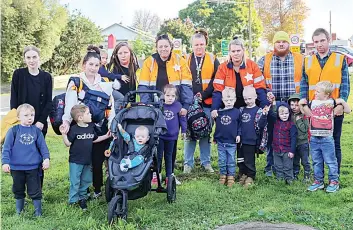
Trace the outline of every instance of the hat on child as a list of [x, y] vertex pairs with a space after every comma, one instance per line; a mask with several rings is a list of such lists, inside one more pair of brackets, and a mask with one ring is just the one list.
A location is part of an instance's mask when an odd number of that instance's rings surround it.
[[289, 33], [287, 33], [283, 31], [279, 31], [274, 35], [273, 42], [274, 43], [275, 43], [279, 41], [285, 41], [289, 43], [290, 43], [290, 38], [288, 34]]

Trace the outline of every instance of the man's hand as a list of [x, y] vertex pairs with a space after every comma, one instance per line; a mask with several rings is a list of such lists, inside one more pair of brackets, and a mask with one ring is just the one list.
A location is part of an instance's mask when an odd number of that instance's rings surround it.
[[217, 110], [213, 110], [211, 113], [211, 117], [215, 119], [216, 118], [218, 117], [218, 111]]
[[343, 105], [339, 104], [341, 105], [337, 105], [334, 109], [334, 116], [339, 116], [343, 115], [343, 109], [344, 111]]
[[49, 168], [50, 164], [49, 159], [45, 159], [42, 164], [43, 171], [44, 170], [45, 170]]
[[39, 128], [41, 130], [43, 130], [44, 124], [38, 121], [38, 122], [35, 123], [35, 126]]
[[188, 111], [184, 108], [183, 107], [180, 111], [180, 115], [182, 116], [186, 116], [187, 112]]
[[294, 156], [294, 154], [290, 152], [289, 151], [288, 156], [289, 158], [293, 158]]
[[10, 165], [8, 164], [4, 164], [2, 165], [2, 169], [5, 173], [9, 173], [10, 171]]
[[240, 143], [240, 136], [237, 136], [236, 139], [236, 143]]

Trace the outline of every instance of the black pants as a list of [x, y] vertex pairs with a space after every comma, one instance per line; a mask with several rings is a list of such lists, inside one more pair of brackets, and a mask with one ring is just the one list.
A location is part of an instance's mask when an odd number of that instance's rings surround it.
[[40, 181], [39, 169], [34, 169], [32, 170], [11, 170], [11, 175], [13, 179], [13, 185], [12, 190], [14, 194], [15, 199], [24, 199], [25, 197], [25, 191], [27, 185], [27, 192], [29, 196], [32, 200], [38, 200], [42, 199], [42, 195]]
[[174, 148], [172, 156], [172, 173], [174, 173], [175, 164], [176, 160], [177, 150], [177, 141], [176, 139], [174, 146]]
[[247, 176], [253, 178], [251, 179], [255, 179], [256, 173], [255, 158], [256, 146], [254, 145], [250, 145], [242, 144], [239, 153], [238, 158], [239, 160], [239, 154], [242, 159], [243, 157], [243, 161], [238, 163], [239, 171], [239, 173], [240, 175], [244, 174]]
[[101, 188], [103, 184], [103, 163], [105, 159], [104, 151], [108, 148], [109, 143], [109, 139], [101, 142], [93, 144], [92, 155], [92, 164], [93, 178], [93, 182], [94, 192], [97, 193], [101, 192]]

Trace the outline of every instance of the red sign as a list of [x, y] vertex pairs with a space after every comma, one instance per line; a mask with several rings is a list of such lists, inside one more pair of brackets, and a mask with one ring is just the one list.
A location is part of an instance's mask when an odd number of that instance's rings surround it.
[[112, 34], [111, 33], [108, 37], [108, 49], [114, 49], [116, 45], [116, 39], [114, 35]]

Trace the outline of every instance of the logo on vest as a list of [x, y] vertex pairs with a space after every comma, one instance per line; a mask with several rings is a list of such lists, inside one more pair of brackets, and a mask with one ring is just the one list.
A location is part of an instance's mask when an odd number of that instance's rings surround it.
[[81, 135], [77, 135], [76, 138], [79, 139], [83, 140], [86, 139], [93, 139], [94, 138], [94, 134], [89, 133], [85, 133]]
[[227, 115], [223, 115], [221, 118], [221, 124], [224, 125], [229, 125], [232, 121], [231, 117]]

